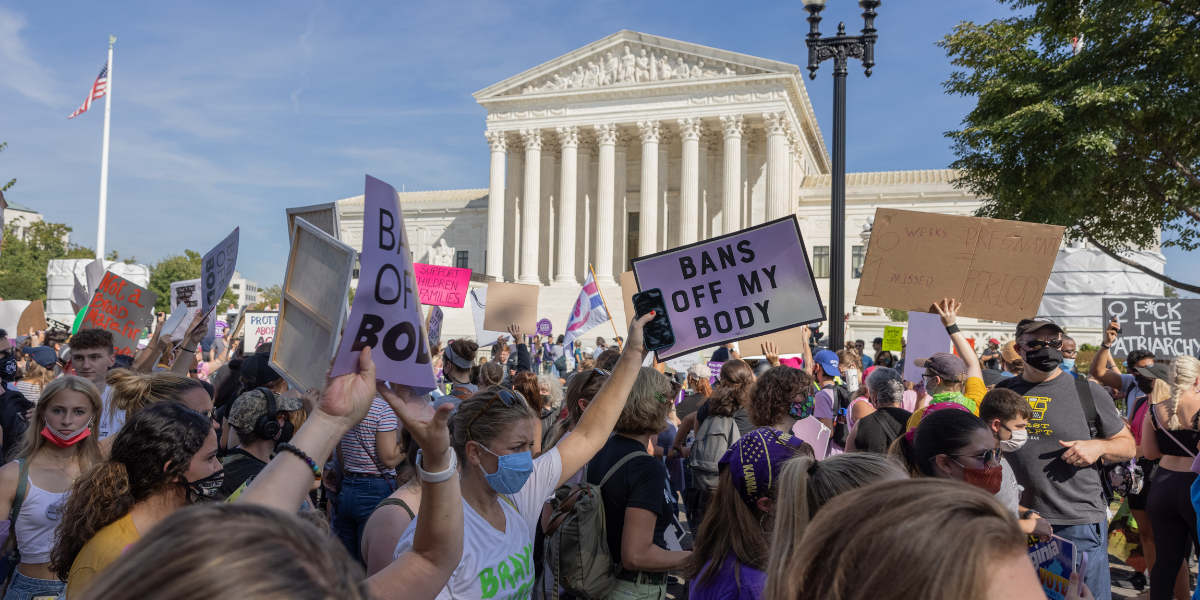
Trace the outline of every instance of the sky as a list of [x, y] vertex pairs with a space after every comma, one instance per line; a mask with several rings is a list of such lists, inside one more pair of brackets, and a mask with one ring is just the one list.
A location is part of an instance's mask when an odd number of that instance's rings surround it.
[[[72, 242], [95, 248], [104, 101], [76, 119], [66, 119], [83, 101], [106, 58], [108, 34], [116, 34], [106, 248], [148, 264], [188, 249], [204, 253], [239, 225], [243, 228], [238, 270], [262, 287], [282, 281], [288, 246], [284, 208], [322, 203], [362, 194], [365, 173], [411, 191], [488, 187], [488, 158], [483, 110], [470, 94], [618, 31], [627, 29], [799, 65], [807, 64], [805, 15], [800, 0], [759, 2], [739, 8], [725, 2], [650, 3], [619, 0], [566, 2], [473, 0], [432, 2], [282, 0], [254, 2], [163, 3], [134, 1], [29, 3], [0, 0], [0, 142], [9, 142], [0, 159], [0, 181], [19, 180], [5, 196], [73, 228]], [[975, 101], [945, 94], [942, 85], [953, 69], [937, 42], [962, 21], [981, 22], [1010, 15], [1007, 7], [989, 0], [885, 0], [877, 17], [876, 67], [868, 80], [854, 61], [848, 82], [847, 171], [945, 169], [955, 158], [943, 133], [956, 129]], [[828, 144], [832, 139], [832, 76], [828, 61], [807, 88]], [[832, 35], [840, 19], [852, 33], [862, 28], [861, 11], [852, 0], [829, 0], [822, 33]], [[1192, 282], [1200, 280], [1200, 259], [1167, 249], [1168, 274]]]

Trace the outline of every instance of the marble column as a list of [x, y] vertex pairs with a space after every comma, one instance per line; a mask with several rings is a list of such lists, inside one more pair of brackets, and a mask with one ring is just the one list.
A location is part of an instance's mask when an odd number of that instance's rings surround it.
[[742, 177], [742, 136], [745, 125], [743, 115], [728, 115], [720, 118], [724, 135], [724, 163], [723, 176], [724, 184], [722, 210], [722, 235], [741, 229]]
[[627, 134], [623, 131], [618, 133], [615, 148], [615, 184], [614, 219], [615, 223], [614, 232], [614, 251], [613, 272], [618, 274], [629, 270], [628, 253], [628, 201], [627, 197], [628, 189], [628, 151], [629, 139]]
[[669, 156], [673, 133], [666, 127], [662, 125], [661, 130], [662, 134], [658, 146], [658, 204], [657, 251], [665, 250], [670, 244], [668, 237], [668, 220], [674, 221], [674, 215], [670, 214], [669, 189]]
[[682, 143], [681, 174], [679, 201], [679, 221], [680, 227], [679, 242], [681, 246], [696, 242], [699, 229], [700, 189], [700, 141], [702, 126], [699, 118], [687, 118], [679, 120]]
[[790, 156], [787, 132], [788, 122], [786, 113], [771, 112], [764, 115], [765, 128], [767, 137], [767, 187], [766, 220], [769, 221], [787, 216], [788, 187], [790, 180]]
[[558, 170], [556, 166], [560, 148], [557, 137], [552, 130], [543, 135], [543, 145], [541, 155], [541, 181], [540, 188], [541, 194], [539, 236], [539, 278], [543, 284], [549, 284], [554, 278], [558, 252], [555, 231], [558, 225], [556, 220], [558, 188], [557, 183]]
[[520, 250], [521, 257], [519, 282], [523, 284], [541, 285], [539, 274], [540, 204], [541, 199], [540, 184], [542, 133], [537, 129], [526, 129], [521, 131], [525, 149], [524, 200], [522, 208], [522, 230]]
[[509, 147], [505, 195], [504, 231], [505, 235], [503, 257], [504, 281], [514, 282], [519, 278], [521, 215], [520, 207], [523, 195], [524, 147], [519, 134], [508, 138]]
[[595, 125], [599, 148], [598, 182], [596, 236], [596, 254], [594, 266], [597, 284], [615, 284], [612, 270], [613, 262], [613, 226], [615, 187], [615, 146], [618, 130], [615, 123]]
[[[596, 199], [596, 194], [593, 175], [593, 158], [597, 156], [598, 150], [594, 136], [585, 136], [580, 131], [577, 166], [578, 170], [576, 233], [573, 243], [578, 252], [575, 261], [577, 274], [586, 274], [592, 255], [594, 240], [591, 233], [593, 221], [591, 217]], [[577, 276], [577, 283], [583, 276]]]
[[555, 281], [565, 283], [573, 283], [577, 282], [575, 268], [575, 228], [578, 182], [577, 178], [578, 156], [578, 126], [570, 126], [557, 128], [561, 149], [561, 185], [558, 210], [559, 224], [557, 229], [558, 243], [557, 270]]
[[639, 256], [645, 256], [657, 252], [658, 214], [658, 191], [659, 177], [658, 145], [661, 135], [661, 125], [658, 120], [638, 122], [642, 146], [640, 193], [640, 205]]
[[503, 281], [503, 261], [505, 182], [505, 158], [507, 147], [507, 138], [505, 132], [489, 131], [484, 133], [491, 149], [490, 161], [489, 201], [488, 205], [485, 274], [497, 281]]

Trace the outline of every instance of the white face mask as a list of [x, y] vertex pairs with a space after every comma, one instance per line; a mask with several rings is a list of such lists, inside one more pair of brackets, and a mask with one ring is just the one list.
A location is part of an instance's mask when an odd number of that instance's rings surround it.
[[1018, 450], [1026, 444], [1028, 437], [1028, 433], [1026, 429], [1018, 429], [1010, 432], [1011, 436], [1010, 440], [1000, 440], [1001, 446], [1004, 452], [1013, 452]]

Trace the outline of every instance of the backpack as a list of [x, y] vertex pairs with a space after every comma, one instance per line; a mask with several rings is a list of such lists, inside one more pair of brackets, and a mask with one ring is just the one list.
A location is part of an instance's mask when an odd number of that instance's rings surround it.
[[556, 359], [553, 363], [553, 367], [561, 374], [566, 374], [568, 369], [566, 355], [565, 353]]
[[716, 488], [719, 478], [718, 463], [732, 444], [742, 436], [734, 418], [726, 416], [716, 416], [710, 414], [704, 421], [696, 432], [689, 459], [689, 465], [692, 472], [693, 487], [703, 491], [711, 492]]
[[474, 394], [467, 387], [459, 386], [452, 389], [447, 395], [456, 398], [460, 402], [464, 401], [472, 396]]
[[841, 448], [845, 448], [849, 429], [847, 423], [849, 416], [850, 405], [852, 401], [851, 392], [844, 385], [835, 385], [822, 389], [833, 395], [834, 405], [834, 418], [835, 424], [830, 438]]
[[21, 444], [28, 426], [25, 414], [34, 405], [20, 393], [12, 390], [5, 390], [0, 399], [0, 425], [3, 429], [2, 457], [0, 455], [0, 465], [7, 463], [10, 456], [16, 453], [17, 449]]
[[570, 486], [561, 486], [550, 501], [552, 511], [545, 534], [545, 554], [551, 575], [550, 582], [556, 591], [560, 585], [569, 594], [581, 600], [603, 600], [616, 585], [614, 562], [607, 541], [605, 514], [601, 491], [603, 486], [618, 469], [634, 458], [650, 455], [643, 451], [636, 451], [623, 457], [609, 469], [598, 485], [583, 482]]

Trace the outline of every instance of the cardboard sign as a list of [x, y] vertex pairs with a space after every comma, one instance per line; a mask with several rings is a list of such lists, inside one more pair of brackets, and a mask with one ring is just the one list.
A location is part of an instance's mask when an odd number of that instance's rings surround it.
[[295, 228], [295, 219], [300, 218], [332, 237], [340, 241], [340, 210], [337, 202], [300, 207], [286, 208], [289, 240]]
[[922, 382], [921, 377], [925, 369], [912, 363], [916, 358], [928, 358], [939, 352], [950, 352], [953, 344], [949, 335], [942, 324], [939, 315], [914, 311], [909, 312], [908, 337], [903, 374], [904, 379], [911, 382]]
[[1200, 351], [1200, 299], [1175, 299], [1103, 298], [1103, 327], [1107, 328], [1109, 322], [1115, 318], [1121, 327], [1121, 332], [1111, 347], [1111, 353], [1114, 358], [1124, 358], [1133, 350], [1146, 350], [1160, 357], [1183, 356], [1196, 356]]
[[803, 354], [806, 344], [800, 326], [761, 336], [746, 339], [738, 342], [739, 354], [744, 357], [762, 356], [762, 345], [768, 341], [775, 343], [779, 355]]
[[825, 319], [825, 311], [818, 293], [796, 218], [790, 216], [729, 234], [632, 260], [639, 290], [661, 288], [675, 336], [675, 345], [656, 352], [659, 362], [689, 352], [725, 343], [764, 335]]
[[1078, 562], [1081, 557], [1074, 544], [1069, 540], [1053, 535], [1050, 540], [1037, 542], [1029, 546], [1028, 551], [1048, 599], [1053, 600], [1062, 600], [1066, 598], [1070, 577], [1078, 568]]
[[472, 269], [448, 267], [418, 263], [414, 263], [416, 283], [419, 291], [421, 304], [429, 306], [443, 306], [461, 308], [465, 305]]
[[[202, 310], [206, 313], [210, 313], [216, 307], [233, 277], [237, 260], [240, 232], [240, 227], [234, 229], [232, 233], [203, 257], [201, 267], [201, 276]], [[210, 337], [216, 332], [214, 327], [210, 332]]]
[[115, 349], [118, 354], [132, 355], [137, 349], [138, 340], [146, 334], [145, 325], [154, 308], [158, 295], [110, 272], [106, 272], [93, 296], [80, 327], [102, 329], [112, 331], [115, 342]]
[[931, 311], [934, 304], [945, 298], [955, 298], [964, 304], [958, 315], [1014, 323], [1036, 314], [1062, 240], [1064, 227], [993, 219], [879, 208], [876, 213], [855, 304], [914, 311]]
[[356, 254], [355, 250], [298, 218], [293, 232], [270, 359], [270, 365], [294, 387], [304, 391], [323, 388], [326, 371], [337, 348], [346, 316], [347, 302]]
[[902, 343], [904, 328], [899, 326], [885, 326], [883, 340], [881, 347], [882, 351], [900, 352], [903, 348]]
[[85, 267], [85, 273], [87, 288], [87, 292], [89, 301], [103, 278], [106, 270], [102, 259], [98, 258]]
[[432, 346], [440, 343], [440, 335], [444, 314], [440, 306], [432, 306], [426, 323], [427, 335], [430, 346]]
[[536, 331], [538, 294], [541, 286], [510, 283], [493, 282], [488, 284], [487, 299], [484, 322], [484, 327], [489, 330], [506, 331], [513, 322], [520, 326], [522, 333], [532, 333]]
[[334, 377], [355, 371], [359, 354], [364, 347], [372, 347], [377, 379], [410, 386], [419, 394], [426, 394], [437, 387], [429, 352], [429, 345], [421, 312], [409, 243], [398, 194], [393, 187], [375, 178], [366, 176], [363, 224], [363, 251], [360, 258], [360, 276], [353, 306], [331, 373]]
[[90, 298], [86, 285], [80, 281], [78, 275], [72, 274], [74, 282], [71, 302], [76, 313], [83, 307], [87, 305]]
[[15, 334], [10, 332], [10, 335], [17, 335], [24, 336], [29, 335], [30, 330], [39, 331], [45, 331], [49, 327], [44, 310], [44, 305], [42, 300], [37, 300], [30, 303], [22, 313], [19, 320]]
[[254, 353], [261, 344], [273, 342], [277, 325], [278, 313], [273, 311], [247, 311], [244, 318], [244, 342], [243, 347], [247, 354]]
[[25, 300], [5, 300], [0, 302], [0, 329], [4, 329], [7, 334], [14, 337], [20, 334], [18, 328], [21, 317], [32, 302]]
[[637, 279], [633, 271], [621, 273], [619, 281], [622, 293], [624, 312], [626, 319], [626, 328], [633, 320], [636, 315], [636, 311], [633, 304], [632, 297], [639, 292]]
[[499, 337], [509, 335], [502, 331], [487, 330], [484, 325], [486, 312], [488, 287], [478, 287], [471, 290], [468, 294], [473, 318], [476, 330], [476, 342], [480, 347], [496, 345]]

